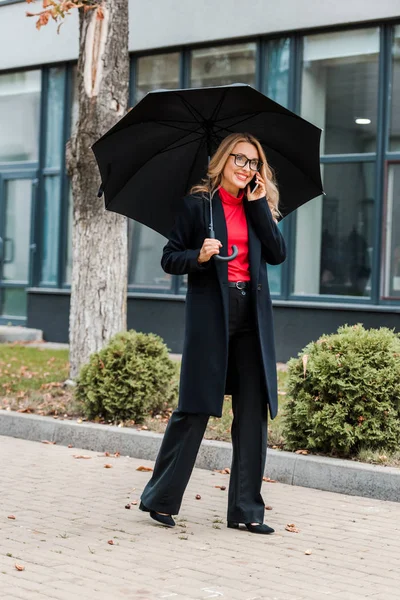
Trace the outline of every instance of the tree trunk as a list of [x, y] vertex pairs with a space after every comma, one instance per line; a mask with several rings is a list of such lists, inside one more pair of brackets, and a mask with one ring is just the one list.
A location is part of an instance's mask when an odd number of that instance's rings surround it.
[[104, 20], [97, 20], [95, 10], [85, 12], [80, 8], [80, 48], [77, 73], [79, 100], [79, 116], [76, 133], [67, 145], [67, 168], [72, 181], [73, 201], [72, 268], [70, 322], [70, 377], [75, 379], [81, 366], [88, 361], [90, 354], [98, 350], [116, 333], [126, 328], [127, 274], [128, 247], [126, 218], [104, 210], [104, 200], [97, 197], [100, 178], [91, 146], [96, 140], [118, 121], [127, 110], [129, 78], [128, 29], [128, 0], [104, 0]]

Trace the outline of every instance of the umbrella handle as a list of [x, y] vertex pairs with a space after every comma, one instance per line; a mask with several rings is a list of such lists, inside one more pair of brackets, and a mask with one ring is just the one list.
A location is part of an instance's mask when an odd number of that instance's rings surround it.
[[[232, 254], [228, 256], [224, 257], [219, 255], [214, 255], [214, 258], [220, 261], [228, 262], [233, 260], [237, 257], [238, 253], [238, 249], [236, 245], [232, 245]], [[215, 239], [215, 234], [214, 230], [213, 230], [210, 225], [210, 238]]]
[[233, 260], [237, 257], [238, 253], [238, 249], [236, 245], [232, 245], [232, 254], [228, 256], [226, 256], [214, 255], [214, 258], [220, 261], [223, 261], [228, 262]]

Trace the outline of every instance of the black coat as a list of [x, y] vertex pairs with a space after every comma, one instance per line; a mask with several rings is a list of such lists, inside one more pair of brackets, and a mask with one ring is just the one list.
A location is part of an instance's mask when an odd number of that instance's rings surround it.
[[[204, 239], [209, 236], [209, 201], [201, 196], [193, 195], [185, 198], [182, 212], [178, 216], [168, 242], [164, 248], [161, 263], [165, 272], [177, 275], [188, 274], [188, 286], [186, 300], [186, 323], [180, 382], [179, 411], [221, 416], [224, 394], [233, 392], [230, 384], [233, 380], [228, 373], [228, 317], [229, 305], [228, 262], [212, 260], [200, 265], [197, 260]], [[243, 200], [248, 225], [251, 290], [255, 311], [266, 384], [266, 400], [269, 404], [271, 418], [275, 417], [278, 409], [276, 364], [274, 342], [272, 310], [266, 263], [277, 265], [284, 261], [286, 256], [285, 242], [271, 214], [266, 198], [254, 201]], [[222, 243], [221, 255], [227, 254], [227, 230], [222, 203], [218, 193], [213, 198], [214, 227], [216, 236]]]

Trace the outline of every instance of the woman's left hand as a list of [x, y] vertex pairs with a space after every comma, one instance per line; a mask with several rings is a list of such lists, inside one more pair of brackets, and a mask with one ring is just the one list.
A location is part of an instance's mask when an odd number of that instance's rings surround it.
[[258, 200], [261, 198], [266, 197], [266, 189], [265, 182], [261, 176], [259, 172], [257, 172], [255, 177], [257, 186], [255, 188], [251, 193], [250, 183], [246, 189], [246, 194], [248, 201], [253, 201]]

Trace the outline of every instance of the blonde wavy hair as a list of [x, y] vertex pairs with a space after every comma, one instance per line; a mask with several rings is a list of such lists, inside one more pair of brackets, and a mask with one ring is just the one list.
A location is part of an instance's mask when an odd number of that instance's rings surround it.
[[227, 161], [235, 146], [241, 142], [246, 142], [252, 144], [257, 150], [259, 159], [263, 164], [260, 170], [261, 176], [266, 183], [267, 200], [273, 217], [277, 219], [281, 214], [279, 210], [279, 193], [273, 170], [268, 163], [265, 153], [259, 141], [253, 135], [246, 133], [234, 133], [229, 135], [222, 141], [209, 163], [206, 177], [202, 179], [200, 183], [193, 186], [190, 191], [191, 194], [200, 193], [213, 194], [221, 184], [223, 172]]

